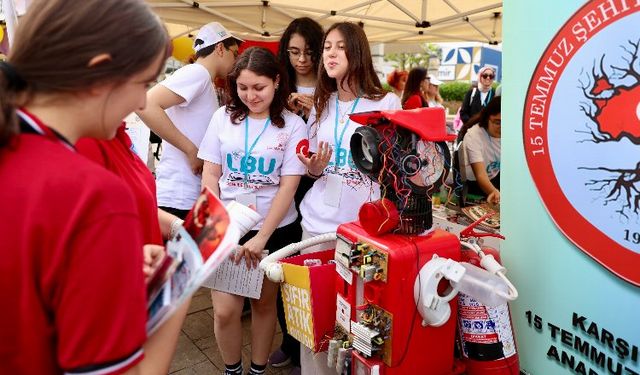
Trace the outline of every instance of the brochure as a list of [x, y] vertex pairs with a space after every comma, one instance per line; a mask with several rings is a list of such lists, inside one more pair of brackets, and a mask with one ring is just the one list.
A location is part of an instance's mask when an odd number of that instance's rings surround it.
[[189, 213], [182, 228], [166, 245], [166, 257], [149, 282], [147, 291], [149, 299], [147, 327], [148, 335], [153, 332], [190, 296], [197, 290], [200, 286], [231, 253], [244, 233], [260, 219], [260, 215], [247, 207], [234, 202], [226, 208], [210, 189], [205, 188]]

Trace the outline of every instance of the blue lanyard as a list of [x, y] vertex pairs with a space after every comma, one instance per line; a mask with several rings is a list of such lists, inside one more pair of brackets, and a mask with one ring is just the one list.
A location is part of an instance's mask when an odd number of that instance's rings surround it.
[[[340, 134], [340, 137], [338, 138], [339, 109], [339, 104], [338, 95], [336, 92], [336, 97], [335, 101], [336, 109], [334, 131], [334, 137], [336, 150], [334, 150], [335, 160], [335, 165], [336, 171], [338, 166], [338, 155], [343, 139], [345, 133], [350, 121], [350, 118], [348, 118]], [[358, 103], [360, 98], [358, 96], [355, 100], [350, 112], [348, 113], [354, 113], [356, 107]]]
[[244, 184], [246, 188], [247, 182], [247, 177], [248, 175], [246, 165], [248, 158], [252, 152], [256, 145], [258, 141], [264, 133], [271, 122], [270, 116], [265, 122], [264, 127], [260, 134], [256, 137], [252, 144], [250, 148], [248, 147], [249, 133], [249, 116], [245, 117], [245, 145], [244, 150], [245, 148], [244, 161]]
[[482, 102], [482, 106], [485, 107], [491, 99], [492, 95], [492, 90], [491, 87], [487, 94], [484, 101]]

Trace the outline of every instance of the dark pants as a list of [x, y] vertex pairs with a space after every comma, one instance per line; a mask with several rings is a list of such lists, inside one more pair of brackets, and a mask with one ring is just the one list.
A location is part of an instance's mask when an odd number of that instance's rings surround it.
[[[277, 316], [282, 332], [282, 342], [280, 349], [291, 358], [292, 365], [296, 367], [300, 367], [300, 343], [287, 332], [286, 321], [281, 291], [279, 290], [277, 300]], [[302, 200], [315, 181], [315, 180], [307, 176], [302, 176], [300, 183], [294, 197], [296, 209], [299, 211], [299, 205]], [[294, 223], [296, 226], [296, 232], [292, 233], [293, 237], [291, 242], [299, 242], [302, 237], [301, 217], [299, 214], [297, 219]]]
[[168, 207], [162, 206], [158, 207], [165, 211], [178, 217], [183, 220], [185, 219], [190, 210], [185, 210]]
[[[468, 180], [466, 181], [467, 187], [467, 189], [466, 194], [470, 194], [475, 195], [486, 198], [488, 196], [484, 192], [480, 187], [477, 181]], [[498, 173], [494, 178], [490, 180], [494, 187], [499, 190], [500, 188], [500, 173]]]

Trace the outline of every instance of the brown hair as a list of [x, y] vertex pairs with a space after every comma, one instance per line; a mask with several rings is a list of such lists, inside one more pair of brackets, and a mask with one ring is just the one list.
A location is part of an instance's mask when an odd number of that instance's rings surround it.
[[[355, 87], [357, 95], [368, 99], [379, 100], [383, 98], [385, 94], [374, 68], [368, 41], [366, 36], [362, 28], [356, 24], [349, 22], [334, 23], [326, 32], [323, 39], [323, 46], [328, 34], [334, 30], [338, 30], [343, 37], [345, 44], [345, 52], [348, 63], [348, 72], [339, 84], [343, 85], [345, 80], [348, 87]], [[319, 65], [318, 81], [314, 97], [314, 105], [316, 112], [316, 122], [319, 123], [323, 112], [332, 93], [337, 91], [337, 84], [336, 80], [328, 76], [323, 63]]]
[[426, 103], [424, 99], [421, 94], [421, 84], [424, 79], [428, 79], [427, 70], [421, 67], [415, 67], [409, 72], [408, 77], [403, 94], [401, 100], [402, 106], [407, 101], [410, 96], [417, 94], [421, 96], [422, 102], [422, 107], [426, 106]]
[[279, 88], [275, 90], [274, 97], [269, 107], [269, 114], [272, 124], [280, 128], [284, 127], [285, 123], [282, 114], [286, 107], [288, 94], [289, 96], [287, 77], [273, 53], [266, 48], [258, 47], [250, 47], [239, 56], [228, 76], [227, 83], [227, 90], [229, 97], [227, 103], [226, 112], [230, 114], [232, 123], [237, 124], [248, 116], [249, 110], [247, 106], [241, 100], [237, 92], [237, 79], [241, 72], [246, 69], [258, 75], [267, 77], [274, 81], [279, 78]]
[[[148, 67], [163, 50], [168, 57], [170, 45], [167, 33], [159, 18], [153, 14], [145, 3], [139, 0], [87, 0], [79, 1], [57, 0], [35, 0], [18, 26], [8, 59], [10, 68], [0, 69], [0, 147], [5, 146], [18, 131], [15, 119], [15, 106], [27, 104], [35, 93], [72, 93], [81, 91], [94, 85], [109, 82], [121, 83]], [[89, 61], [101, 54], [108, 54], [111, 59], [89, 67]], [[16, 76], [24, 85], [15, 86]], [[14, 73], [13, 78], [8, 75], [7, 71]]]
[[296, 73], [295, 69], [291, 63], [288, 52], [290, 39], [294, 34], [298, 34], [304, 39], [312, 54], [311, 58], [313, 71], [317, 73], [322, 54], [322, 45], [324, 32], [321, 25], [313, 19], [305, 17], [295, 19], [287, 26], [280, 40], [278, 53], [278, 57], [281, 63], [285, 65], [289, 80], [289, 88], [290, 92], [297, 92], [296, 79]]

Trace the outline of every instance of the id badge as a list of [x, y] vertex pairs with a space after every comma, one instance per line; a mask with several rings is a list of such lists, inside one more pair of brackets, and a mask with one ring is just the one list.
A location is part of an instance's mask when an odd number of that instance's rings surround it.
[[243, 194], [239, 194], [236, 198], [237, 202], [255, 210], [257, 210], [257, 195], [254, 193], [247, 193]]
[[327, 174], [327, 183], [325, 192], [324, 197], [324, 203], [332, 207], [339, 208], [340, 204], [343, 182], [343, 176], [336, 174]]

